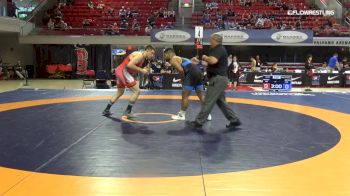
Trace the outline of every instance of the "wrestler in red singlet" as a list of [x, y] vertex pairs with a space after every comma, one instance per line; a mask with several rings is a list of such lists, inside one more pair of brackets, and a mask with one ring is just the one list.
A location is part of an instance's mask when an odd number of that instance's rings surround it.
[[129, 103], [123, 115], [129, 118], [133, 116], [131, 113], [133, 106], [137, 100], [140, 93], [138, 82], [136, 80], [132, 75], [138, 72], [147, 75], [149, 72], [150, 67], [142, 68], [141, 67], [145, 59], [150, 59], [154, 58], [155, 53], [155, 49], [152, 45], [148, 45], [143, 52], [134, 52], [129, 55], [125, 59], [115, 70], [117, 81], [117, 86], [118, 90], [116, 94], [112, 97], [102, 114], [105, 116], [110, 116], [111, 114], [110, 109], [115, 102], [124, 94], [125, 88], [129, 88], [133, 93], [129, 99]]
[[[127, 66], [131, 60], [132, 59], [130, 59], [133, 54], [133, 53], [129, 55], [124, 59], [124, 60], [115, 70], [117, 82], [117, 87], [119, 88], [123, 88], [127, 87], [129, 88], [136, 85], [137, 81], [135, 79], [132, 75], [136, 73], [137, 71], [131, 69], [127, 67]], [[143, 63], [143, 61], [142, 61], [134, 65], [138, 66], [136, 67], [141, 67]]]

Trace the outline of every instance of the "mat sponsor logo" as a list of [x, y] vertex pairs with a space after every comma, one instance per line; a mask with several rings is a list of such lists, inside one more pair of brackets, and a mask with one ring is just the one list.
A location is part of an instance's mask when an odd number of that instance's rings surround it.
[[226, 43], [232, 43], [243, 42], [249, 39], [249, 35], [247, 33], [240, 31], [232, 30], [229, 30], [225, 31], [221, 31], [214, 34], [220, 34], [223, 38], [223, 42]]
[[287, 93], [271, 92], [253, 92], [255, 93], [251, 93], [251, 95], [256, 96], [315, 96], [315, 94], [301, 93]]
[[165, 31], [161, 31], [155, 34], [155, 38], [159, 40], [159, 41], [168, 42], [183, 42], [191, 38], [191, 35], [188, 33], [184, 31], [178, 30], [167, 30]]
[[277, 42], [284, 43], [299, 43], [304, 41], [308, 39], [308, 35], [302, 32], [296, 31], [279, 31], [281, 32], [277, 32], [271, 35], [271, 39], [272, 39]]

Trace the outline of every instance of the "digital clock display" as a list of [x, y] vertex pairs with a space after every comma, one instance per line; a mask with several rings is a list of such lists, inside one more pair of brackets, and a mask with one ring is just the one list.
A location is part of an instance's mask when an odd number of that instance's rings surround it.
[[292, 76], [290, 75], [264, 75], [263, 78], [263, 82], [262, 86], [263, 90], [280, 91], [290, 91], [292, 88]]

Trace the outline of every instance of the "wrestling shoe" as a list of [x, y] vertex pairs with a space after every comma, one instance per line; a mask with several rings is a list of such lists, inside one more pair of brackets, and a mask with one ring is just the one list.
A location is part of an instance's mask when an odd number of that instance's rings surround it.
[[225, 126], [228, 128], [235, 128], [241, 125], [242, 124], [240, 120], [238, 118], [236, 121], [232, 122], [229, 122], [231, 123]]
[[207, 118], [208, 121], [211, 121], [212, 119], [212, 117], [210, 113]]
[[182, 114], [180, 111], [177, 115], [173, 115], [170, 117], [174, 120], [180, 120], [184, 121], [185, 119], [185, 114]]
[[104, 110], [102, 113], [103, 116], [107, 116], [107, 117], [112, 115], [113, 114], [109, 111], [111, 110]]

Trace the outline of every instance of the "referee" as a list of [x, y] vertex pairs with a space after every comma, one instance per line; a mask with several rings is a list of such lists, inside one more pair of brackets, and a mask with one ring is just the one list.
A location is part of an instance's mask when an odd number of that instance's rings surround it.
[[[234, 112], [229, 106], [225, 99], [225, 89], [228, 84], [227, 71], [228, 55], [226, 50], [222, 44], [223, 37], [217, 34], [213, 34], [210, 38], [210, 43], [211, 47], [209, 52], [209, 56], [203, 55], [202, 60], [203, 65], [207, 66], [207, 73], [209, 81], [209, 85], [207, 90], [204, 103], [202, 105], [201, 110], [197, 116], [195, 121], [187, 121], [186, 123], [189, 127], [197, 129], [202, 128], [203, 124], [207, 121], [207, 118], [216, 103], [230, 123], [225, 127], [230, 128], [234, 128], [241, 125], [240, 119], [236, 116]], [[200, 63], [199, 59], [193, 58], [193, 63]]]

